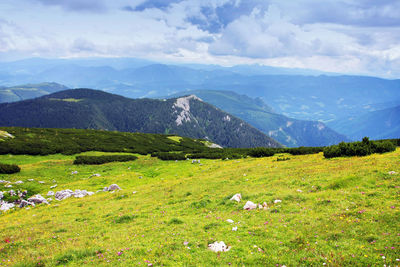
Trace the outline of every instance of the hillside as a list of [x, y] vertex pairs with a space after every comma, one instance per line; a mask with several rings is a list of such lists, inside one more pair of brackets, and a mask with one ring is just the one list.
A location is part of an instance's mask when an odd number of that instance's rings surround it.
[[284, 145], [289, 147], [308, 146], [325, 146], [339, 143], [339, 142], [349, 140], [343, 135], [339, 134], [328, 127], [323, 122], [298, 120], [287, 117], [273, 112], [271, 107], [265, 104], [263, 100], [259, 98], [251, 98], [245, 95], [240, 95], [230, 91], [202, 90], [192, 90], [174, 94], [173, 96], [180, 96], [190, 94], [196, 95], [205, 101], [247, 122]]
[[76, 89], [59, 92], [34, 99], [14, 103], [0, 104], [0, 126], [11, 126], [57, 128], [68, 128], [101, 129], [114, 131], [173, 134], [195, 138], [207, 139], [224, 147], [279, 147], [280, 144], [243, 121], [208, 104], [193, 96], [164, 100], [142, 99], [129, 99], [124, 97], [90, 89]]
[[352, 140], [356, 140], [361, 138], [366, 135], [372, 139], [381, 139], [400, 138], [400, 106], [396, 107], [371, 112], [358, 116], [349, 117], [331, 122], [330, 125], [339, 131], [349, 136]]
[[9, 87], [0, 87], [0, 103], [9, 102], [14, 102], [38, 97], [59, 91], [66, 90], [68, 89], [68, 87], [55, 83], [41, 83], [39, 84], [31, 84]]
[[[21, 173], [0, 176], [0, 180], [10, 181], [1, 184], [7, 198], [10, 190], [39, 194], [50, 202], [0, 213], [0, 258], [12, 266], [135, 266], [284, 266], [397, 266], [400, 253], [398, 238], [400, 216], [398, 194], [400, 149], [394, 152], [364, 157], [339, 158], [326, 161], [321, 154], [301, 156], [290, 156], [290, 160], [277, 161], [277, 156], [266, 158], [249, 158], [237, 160], [201, 160], [201, 164], [193, 164], [189, 161], [168, 162], [140, 154], [135, 161], [97, 165], [73, 165], [74, 155], [27, 156], [23, 155], [0, 155], [0, 162], [20, 165]], [[71, 197], [58, 201], [49, 192], [57, 193], [67, 189], [94, 192], [91, 196]], [[222, 241], [230, 247], [230, 251], [215, 253], [207, 247], [217, 241]], [[266, 209], [243, 210], [247, 201], [266, 204]], [[102, 191], [112, 184], [117, 184], [122, 190]], [[238, 192], [243, 198], [239, 203], [230, 199]], [[102, 155], [111, 153], [88, 152], [84, 155]]]

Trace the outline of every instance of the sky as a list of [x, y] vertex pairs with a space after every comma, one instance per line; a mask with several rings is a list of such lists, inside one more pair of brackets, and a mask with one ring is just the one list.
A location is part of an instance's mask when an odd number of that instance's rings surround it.
[[217, 64], [228, 66], [239, 64], [258, 64], [282, 67], [314, 69], [331, 72], [360, 74], [400, 79], [400, 0], [394, 0], [190, 0], [0, 0], [0, 62], [35, 57], [59, 58], [100, 57], [134, 57], [166, 62]]

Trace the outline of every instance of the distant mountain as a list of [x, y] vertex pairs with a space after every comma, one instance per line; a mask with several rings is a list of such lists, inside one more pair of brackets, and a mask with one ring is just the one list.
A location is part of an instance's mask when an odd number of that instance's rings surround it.
[[59, 91], [70, 89], [68, 87], [55, 83], [41, 83], [39, 84], [31, 84], [9, 87], [0, 87], [0, 103], [9, 102], [14, 102], [27, 99], [38, 97]]
[[165, 100], [145, 99], [131, 99], [97, 90], [85, 89], [77, 89], [58, 92], [35, 99], [11, 103], [0, 104], [0, 126], [13, 126], [59, 128], [76, 128], [113, 130], [129, 132], [157, 133], [174, 134], [195, 138], [204, 138], [225, 147], [280, 147], [279, 143], [243, 121], [204, 102], [194, 96], [189, 96]]
[[400, 106], [397, 107], [381, 110], [371, 112], [361, 115], [362, 116], [350, 117], [332, 122], [328, 125], [330, 125], [339, 131], [347, 135], [353, 140], [359, 140], [364, 137], [367, 136], [373, 139], [381, 139], [400, 138]]
[[274, 113], [271, 108], [267, 105], [259, 98], [251, 98], [245, 95], [241, 95], [228, 91], [204, 90], [195, 90], [191, 91], [187, 91], [175, 94], [174, 97], [190, 94], [196, 95], [205, 101], [247, 122], [284, 145], [291, 147], [304, 146], [323, 146], [336, 144], [342, 141], [348, 141], [348, 138], [336, 132], [329, 128], [323, 123], [315, 121], [308, 121], [292, 119], [285, 116]]
[[362, 76], [329, 75], [309, 70], [289, 69], [255, 65], [241, 65], [229, 67], [195, 64], [183, 65], [161, 64], [144, 60], [124, 58], [100, 59], [65, 59], [61, 60], [35, 59], [14, 62], [0, 63], [0, 86], [9, 86], [28, 83], [53, 82], [64, 84], [71, 88], [83, 87], [98, 89], [132, 98], [150, 97], [154, 98], [189, 90], [219, 90], [232, 91], [254, 98], [259, 97], [271, 106], [275, 112], [296, 119], [328, 122], [347, 116], [355, 116], [373, 111], [394, 107], [400, 104], [400, 80], [391, 80]]

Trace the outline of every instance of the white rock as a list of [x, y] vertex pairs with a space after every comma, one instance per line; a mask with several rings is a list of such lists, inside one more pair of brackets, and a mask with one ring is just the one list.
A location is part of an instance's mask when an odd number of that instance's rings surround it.
[[52, 191], [49, 191], [47, 194], [47, 196], [53, 196], [56, 194]]
[[237, 231], [238, 227], [234, 227], [233, 226], [232, 231]]
[[57, 200], [61, 200], [66, 199], [72, 196], [73, 192], [72, 190], [66, 189], [68, 190], [57, 191], [55, 194], [55, 199]]
[[244, 207], [245, 210], [252, 210], [257, 208], [257, 204], [254, 203], [250, 201], [247, 201]]
[[32, 202], [36, 204], [39, 204], [44, 203], [48, 204], [47, 200], [39, 194], [35, 195], [29, 198], [28, 201], [28, 202]]
[[230, 223], [234, 223], [235, 222], [231, 219], [227, 219], [226, 221]]
[[33, 179], [28, 179], [28, 181], [32, 182], [33, 181], [35, 180]]
[[258, 208], [261, 209], [263, 209], [263, 206], [260, 204], [258, 204]]
[[216, 252], [225, 252], [230, 250], [232, 248], [227, 246], [226, 246], [224, 242], [222, 241], [219, 242], [217, 241], [213, 243], [208, 245], [208, 247], [211, 251]]
[[278, 199], [274, 200], [274, 202], [275, 204], [280, 203], [283, 201], [279, 199]]
[[57, 187], [57, 184], [56, 184], [52, 186], [51, 185], [50, 189], [53, 189]]
[[4, 195], [2, 191], [0, 191], [0, 201], [4, 196]]
[[36, 205], [32, 202], [29, 202], [25, 200], [22, 200], [19, 206], [21, 208], [25, 207], [29, 205], [34, 207]]
[[300, 193], [304, 192], [300, 189], [295, 190]]
[[11, 188], [14, 187], [10, 184], [3, 186], [7, 188]]
[[388, 173], [389, 175], [393, 175], [397, 173], [394, 171], [389, 171]]
[[117, 184], [113, 184], [108, 187], [108, 191], [120, 190], [121, 189]]
[[23, 181], [17, 181], [13, 184], [23, 184]]
[[46, 183], [43, 181], [38, 181], [38, 183], [42, 184]]
[[138, 191], [133, 191], [132, 194], [136, 194], [137, 192]]
[[0, 206], [0, 211], [6, 211], [10, 209], [14, 208], [15, 205], [13, 203], [1, 202], [0, 203], [1, 203]]
[[240, 193], [236, 194], [229, 200], [234, 201], [232, 200], [239, 202], [241, 201], [242, 197]]
[[74, 174], [78, 174], [78, 171], [72, 171], [71, 174], [73, 175]]

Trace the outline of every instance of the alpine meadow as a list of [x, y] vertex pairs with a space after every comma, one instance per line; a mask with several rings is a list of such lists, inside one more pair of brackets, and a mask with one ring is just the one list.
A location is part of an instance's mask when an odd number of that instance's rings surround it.
[[53, 266], [238, 266], [242, 267], [343, 266], [400, 266], [400, 15], [399, 0], [372, 1], [362, 0], [299, 0], [293, 1], [261, 0], [61, 0], [1, 0], [0, 5], [0, 266], [26, 267]]

